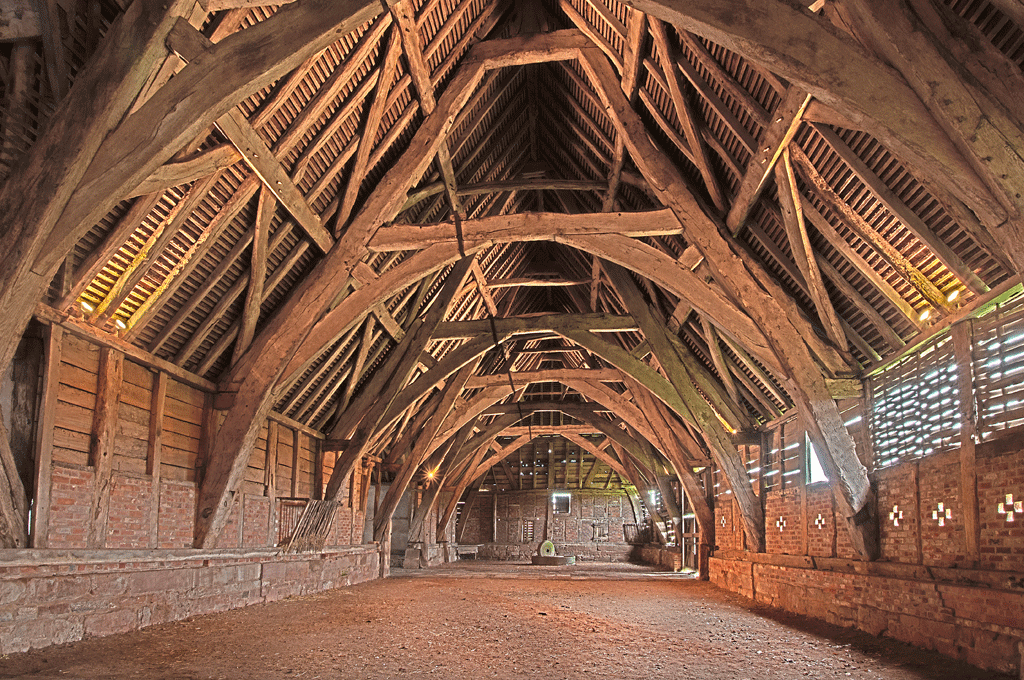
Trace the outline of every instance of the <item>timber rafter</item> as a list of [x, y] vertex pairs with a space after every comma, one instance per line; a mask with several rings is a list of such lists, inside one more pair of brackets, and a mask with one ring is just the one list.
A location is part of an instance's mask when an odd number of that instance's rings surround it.
[[[535, 20], [515, 25], [509, 2], [288, 2], [272, 13], [246, 3], [136, 0], [108, 27], [80, 17], [93, 56], [76, 74], [64, 73], [66, 47], [50, 33], [9, 63], [46, 65], [36, 73], [17, 66], [0, 128], [0, 257], [14, 265], [0, 273], [0, 366], [8, 364], [32, 314], [215, 391], [225, 421], [201, 485], [197, 545], [213, 545], [259, 429], [270, 412], [350, 442], [349, 458], [403, 443], [409, 461], [458, 461], [462, 484], [494, 423], [528, 412], [522, 394], [544, 383], [561, 384], [566, 409], [647, 443], [600, 448], [627, 479], [720, 454], [731, 445], [711, 424], [746, 432], [794, 407], [811, 414], [813, 440], [837, 479], [837, 498], [857, 527], [869, 492], [830, 396], [830, 382], [893, 356], [934, 323], [1008, 286], [1024, 262], [1019, 174], [1024, 151], [1014, 87], [1021, 80], [991, 44], [973, 54], [948, 34], [947, 25], [975, 20], [948, 8], [911, 16], [902, 3], [879, 18], [858, 1], [846, 9], [852, 34], [826, 24], [822, 16], [769, 0], [560, 0]], [[0, 513], [9, 526], [23, 524], [25, 493], [8, 482]], [[410, 433], [440, 394], [449, 410], [422, 442]], [[700, 443], [668, 434], [677, 427], [711, 436]], [[974, 80], [961, 82], [949, 59], [960, 59]], [[505, 459], [493, 463], [494, 476], [513, 481]], [[943, 98], [928, 98], [932, 81], [942, 84]], [[455, 447], [456, 433], [478, 448]], [[648, 444], [666, 459], [645, 459]], [[4, 437], [0, 460], [10, 468]]]

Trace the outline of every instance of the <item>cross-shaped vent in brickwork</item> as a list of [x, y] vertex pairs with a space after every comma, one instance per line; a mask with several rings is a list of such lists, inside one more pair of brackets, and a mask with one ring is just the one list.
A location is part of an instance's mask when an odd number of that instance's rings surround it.
[[784, 518], [785, 517], [780, 516], [776, 523], [776, 525], [779, 529], [780, 532], [783, 532], [785, 527], [786, 527], [786, 522]]
[[819, 529], [823, 529], [825, 527], [826, 521], [822, 514], [820, 512], [814, 521], [815, 526]]
[[937, 509], [932, 511], [932, 519], [937, 521], [939, 526], [945, 526], [945, 520], [952, 519], [951, 509], [944, 506], [944, 503], [938, 502]]
[[721, 518], [720, 523], [723, 528], [725, 528], [727, 524], [727, 520], [724, 514]]
[[1004, 502], [999, 503], [997, 507], [997, 513], [1001, 515], [1005, 515], [1005, 522], [1011, 522], [1015, 521], [1015, 514], [1024, 514], [1024, 501], [1020, 500], [1015, 501], [1012, 494], [1006, 494]]
[[899, 510], [898, 505], [894, 505], [892, 510], [889, 514], [889, 518], [892, 522], [894, 527], [898, 527], [900, 522], [903, 518], [903, 512]]

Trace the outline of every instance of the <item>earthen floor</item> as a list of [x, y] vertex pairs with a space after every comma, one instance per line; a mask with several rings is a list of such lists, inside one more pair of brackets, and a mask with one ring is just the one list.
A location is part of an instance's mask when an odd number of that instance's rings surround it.
[[798, 678], [973, 679], [1002, 677], [906, 645], [771, 610], [686, 576], [652, 572], [640, 566], [584, 564], [568, 568], [467, 561], [435, 570], [395, 571], [390, 579], [319, 594], [156, 626], [139, 631], [0, 658], [0, 678], [242, 678], [249, 680], [288, 678], [608, 678]]

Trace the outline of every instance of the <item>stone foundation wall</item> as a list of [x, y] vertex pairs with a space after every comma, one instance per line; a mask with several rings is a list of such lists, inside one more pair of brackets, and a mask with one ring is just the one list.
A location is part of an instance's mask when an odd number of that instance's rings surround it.
[[226, 550], [162, 550], [158, 551], [118, 550], [87, 551], [21, 550], [0, 551], [0, 655], [142, 628], [147, 626], [303, 594], [314, 593], [372, 580], [378, 577], [378, 552], [375, 544], [330, 549], [322, 553], [284, 555], [270, 549], [248, 551]]
[[[577, 561], [625, 562], [631, 559], [634, 546], [620, 543], [561, 543], [555, 542], [557, 555], [576, 556]], [[539, 543], [520, 544], [490, 543], [481, 544], [478, 554], [478, 559], [484, 559], [508, 561], [529, 561], [533, 555], [538, 553]]]
[[958, 658], [980, 667], [1005, 672], [1016, 672], [1020, 664], [1018, 645], [1024, 637], [1024, 578], [1004, 572], [933, 567], [879, 562], [869, 563], [830, 558], [743, 553], [723, 554], [710, 559], [712, 583], [768, 605], [875, 634], [890, 637]]
[[668, 547], [657, 545], [634, 546], [633, 559], [644, 564], [648, 564], [663, 569], [677, 572], [682, 569], [682, 555], [678, 546], [672, 547]]

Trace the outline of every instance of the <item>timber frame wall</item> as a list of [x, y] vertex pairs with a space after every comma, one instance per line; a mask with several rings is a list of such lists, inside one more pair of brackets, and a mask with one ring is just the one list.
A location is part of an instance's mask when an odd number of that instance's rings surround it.
[[146, 366], [112, 348], [98, 346], [56, 324], [45, 328], [38, 415], [33, 445], [36, 455], [31, 537], [35, 549], [0, 552], [0, 654], [138, 628], [148, 625], [360, 582], [381, 576], [377, 545], [361, 545], [370, 469], [360, 466], [346, 481], [324, 551], [289, 556], [276, 547], [290, 535], [308, 499], [320, 498], [337, 454], [322, 451], [322, 435], [299, 425], [270, 418], [264, 425], [221, 542], [211, 550], [193, 550], [197, 483], [201, 482], [213, 408], [212, 395], [201, 379]]
[[[103, 348], [53, 326], [38, 422], [36, 495], [33, 506], [33, 546], [38, 548], [73, 549], [137, 548], [182, 549], [193, 547], [196, 486], [203, 473], [213, 412], [211, 395], [197, 379], [188, 384], [164, 372], [148, 368], [108, 348]], [[232, 508], [228, 528], [216, 548], [272, 548], [289, 535], [304, 500], [321, 498], [324, 480], [330, 476], [337, 453], [321, 451], [323, 435], [293, 423], [268, 418], [250, 458], [244, 482]], [[341, 504], [326, 544], [332, 546], [360, 544], [370, 469], [359, 467], [344, 484]]]

